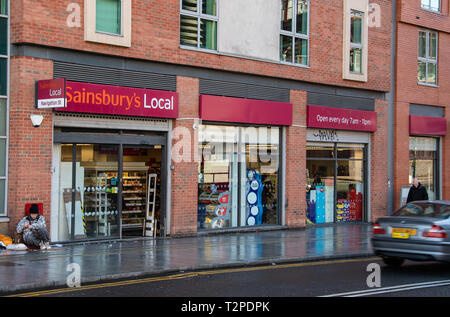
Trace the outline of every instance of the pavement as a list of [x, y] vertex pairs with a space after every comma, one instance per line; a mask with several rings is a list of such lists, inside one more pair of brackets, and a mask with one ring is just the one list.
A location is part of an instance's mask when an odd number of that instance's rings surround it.
[[[216, 234], [202, 234], [192, 237], [168, 238], [141, 238], [116, 240], [105, 242], [67, 244], [47, 250], [22, 251], [0, 250], [0, 294], [5, 293], [51, 287], [66, 287], [68, 279], [76, 267], [80, 268], [81, 286], [84, 283], [162, 274], [185, 271], [284, 263], [292, 262], [325, 260], [344, 258], [373, 256], [370, 242], [371, 226], [366, 223], [343, 223], [323, 226], [311, 226], [301, 229], [289, 229], [246, 231]], [[72, 266], [73, 262], [80, 266]]]

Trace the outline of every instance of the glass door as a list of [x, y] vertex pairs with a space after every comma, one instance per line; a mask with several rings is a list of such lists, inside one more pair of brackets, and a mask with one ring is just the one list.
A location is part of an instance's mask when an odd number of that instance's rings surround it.
[[364, 209], [364, 191], [365, 185], [364, 178], [365, 172], [364, 165], [364, 145], [360, 144], [337, 144], [337, 186], [336, 217], [336, 222], [357, 221], [362, 221]]
[[364, 219], [365, 212], [366, 172], [366, 146], [362, 144], [338, 143], [312, 142], [307, 142], [307, 166], [306, 175], [307, 181], [306, 192], [307, 210], [306, 215], [308, 224], [330, 223], [337, 222], [360, 221]]
[[310, 224], [321, 223], [330, 223], [334, 222], [334, 204], [335, 176], [335, 159], [334, 143], [308, 143], [307, 148], [307, 186], [306, 191], [307, 213], [307, 220]]
[[118, 157], [119, 145], [81, 144], [61, 144], [60, 180], [60, 192], [59, 241], [95, 238], [102, 238], [117, 237], [119, 233], [118, 182], [118, 178], [112, 174], [117, 173], [119, 161]]

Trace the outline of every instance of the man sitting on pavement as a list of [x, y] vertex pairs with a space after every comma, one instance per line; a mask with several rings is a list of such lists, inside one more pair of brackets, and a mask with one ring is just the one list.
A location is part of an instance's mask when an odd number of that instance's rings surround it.
[[17, 233], [24, 235], [22, 239], [24, 244], [28, 247], [38, 247], [42, 250], [46, 249], [50, 249], [49, 239], [49, 235], [48, 231], [46, 227], [45, 220], [43, 216], [39, 215], [39, 209], [37, 204], [32, 204], [29, 211], [29, 215], [25, 217], [18, 223], [17, 228]]

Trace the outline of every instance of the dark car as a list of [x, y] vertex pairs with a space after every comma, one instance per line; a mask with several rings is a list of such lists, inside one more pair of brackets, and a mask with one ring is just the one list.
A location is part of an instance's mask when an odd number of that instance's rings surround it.
[[377, 219], [373, 227], [373, 234], [371, 240], [373, 249], [376, 255], [381, 256], [387, 265], [396, 266], [400, 266], [405, 259], [421, 261], [437, 261], [450, 262], [450, 201], [416, 201], [408, 203], [399, 209], [391, 216], [382, 217]]

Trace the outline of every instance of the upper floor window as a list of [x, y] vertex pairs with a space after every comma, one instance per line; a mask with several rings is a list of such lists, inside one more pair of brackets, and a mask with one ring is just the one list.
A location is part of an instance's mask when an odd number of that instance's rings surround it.
[[437, 85], [437, 70], [438, 62], [437, 58], [438, 54], [438, 36], [437, 32], [431, 31], [421, 30], [419, 32], [418, 55], [418, 82], [421, 84]]
[[132, 26], [131, 23], [131, 12], [132, 0], [84, 0], [85, 20], [84, 32], [86, 41], [119, 46], [131, 47]]
[[344, 0], [344, 12], [343, 47], [343, 79], [366, 82], [368, 79], [368, 50], [368, 15], [369, 5], [368, 0]]
[[434, 11], [436, 12], [440, 12], [440, 0], [421, 0], [421, 8], [428, 10]]
[[7, 0], [0, 0], [0, 15], [8, 15], [7, 4]]
[[280, 60], [284, 62], [305, 65], [309, 65], [309, 0], [281, 0], [281, 14], [280, 49]]
[[351, 19], [350, 24], [350, 59], [349, 68], [350, 72], [361, 74], [362, 72], [362, 58], [363, 44], [362, 39], [363, 27], [363, 23], [364, 13], [355, 10], [351, 10], [350, 19]]
[[96, 0], [96, 31], [101, 32], [118, 35], [121, 35], [121, 14], [122, 0]]
[[217, 25], [218, 21], [217, 0], [181, 0], [180, 33], [180, 44], [182, 45], [211, 50], [217, 50]]

